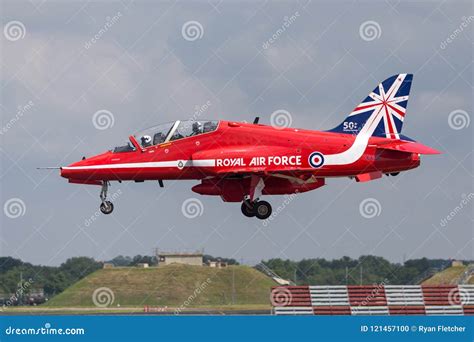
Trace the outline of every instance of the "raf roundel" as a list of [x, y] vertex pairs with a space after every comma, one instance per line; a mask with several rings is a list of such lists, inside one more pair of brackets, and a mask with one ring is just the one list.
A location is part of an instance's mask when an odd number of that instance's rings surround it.
[[322, 153], [318, 152], [312, 152], [309, 156], [308, 161], [309, 163], [312, 168], [318, 168], [324, 165], [324, 156]]

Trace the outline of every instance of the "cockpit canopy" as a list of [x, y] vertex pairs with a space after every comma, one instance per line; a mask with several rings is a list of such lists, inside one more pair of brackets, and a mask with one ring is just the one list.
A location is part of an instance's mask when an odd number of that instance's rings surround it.
[[[205, 121], [185, 120], [181, 121], [179, 120], [175, 122], [170, 122], [151, 127], [136, 133], [133, 136], [143, 149], [144, 148], [164, 143], [198, 135], [211, 132], [216, 130], [218, 126], [219, 121]], [[135, 149], [131, 143], [127, 144], [129, 145], [116, 147], [113, 151], [113, 153], [134, 151]]]

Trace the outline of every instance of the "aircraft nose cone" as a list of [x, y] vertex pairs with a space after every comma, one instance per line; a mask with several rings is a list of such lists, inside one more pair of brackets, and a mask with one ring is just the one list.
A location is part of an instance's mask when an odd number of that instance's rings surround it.
[[65, 167], [61, 167], [60, 170], [60, 176], [68, 179], [72, 177], [74, 172], [71, 168], [70, 170], [69, 167], [73, 166], [77, 166], [74, 164], [76, 163], [69, 165]]
[[60, 176], [65, 178], [69, 178], [68, 177], [67, 169], [66, 171], [62, 166], [60, 169]]
[[74, 167], [81, 166], [85, 165], [84, 160], [83, 158], [83, 160], [75, 162], [67, 166], [63, 167], [60, 168], [60, 175], [65, 178], [71, 178], [76, 174], [78, 170], [75, 170], [71, 168]]
[[73, 177], [74, 171], [70, 169], [67, 168], [69, 167], [61, 167], [60, 171], [60, 175], [61, 177], [69, 179]]
[[83, 157], [82, 159], [67, 166], [61, 167], [60, 175], [65, 178], [69, 179], [70, 182], [81, 180], [85, 180], [89, 181], [98, 179], [99, 180], [104, 180], [99, 178], [97, 170], [93, 167], [102, 165], [107, 163], [110, 158], [110, 152], [106, 152], [101, 154], [87, 158]]

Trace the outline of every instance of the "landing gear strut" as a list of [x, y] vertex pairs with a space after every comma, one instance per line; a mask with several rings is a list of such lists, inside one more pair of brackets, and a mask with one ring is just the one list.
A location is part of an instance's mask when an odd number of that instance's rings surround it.
[[106, 201], [109, 183], [108, 181], [103, 181], [102, 186], [102, 188], [100, 194], [100, 198], [102, 203], [100, 205], [100, 211], [104, 214], [108, 215], [109, 214], [113, 212], [114, 207], [113, 203], [107, 200]]
[[[264, 189], [265, 185], [264, 181], [262, 177], [256, 175], [252, 175], [250, 179], [249, 189], [248, 194], [244, 196], [244, 200], [242, 204], [241, 209], [242, 213], [247, 217], [256, 217], [259, 219], [264, 220], [268, 218], [272, 213], [272, 207], [268, 202], [264, 201], [259, 201], [259, 198], [262, 194], [262, 190]], [[258, 122], [257, 118], [254, 123]]]
[[245, 217], [256, 217], [259, 219], [264, 220], [271, 216], [272, 210], [271, 204], [265, 201], [258, 201], [258, 200], [251, 202], [247, 199], [248, 200], [244, 200], [241, 206], [241, 210]]

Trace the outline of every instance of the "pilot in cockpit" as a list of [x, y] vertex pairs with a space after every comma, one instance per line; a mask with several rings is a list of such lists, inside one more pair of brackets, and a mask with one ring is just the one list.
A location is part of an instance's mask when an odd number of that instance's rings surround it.
[[145, 135], [141, 137], [141, 143], [142, 147], [147, 147], [151, 145], [151, 140], [152, 140], [150, 136], [149, 135]]
[[192, 124], [192, 136], [197, 135], [201, 133], [202, 133], [202, 124], [198, 121], [197, 121]]

